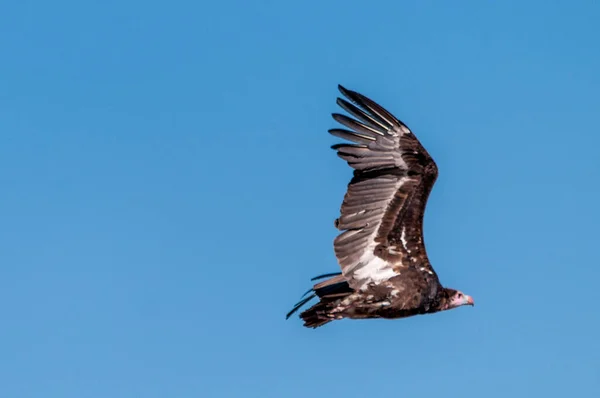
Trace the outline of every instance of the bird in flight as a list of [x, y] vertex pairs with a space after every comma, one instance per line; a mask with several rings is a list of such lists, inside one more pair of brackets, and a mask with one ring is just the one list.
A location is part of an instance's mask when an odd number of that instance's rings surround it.
[[410, 129], [387, 110], [367, 97], [338, 85], [338, 89], [348, 100], [337, 98], [337, 104], [354, 118], [334, 112], [333, 118], [348, 129], [337, 128], [329, 130], [330, 134], [352, 142], [333, 145], [332, 149], [355, 170], [342, 203], [340, 215], [334, 222], [336, 228], [341, 231], [334, 240], [334, 252], [342, 271], [314, 277], [312, 281], [325, 279], [312, 287], [287, 315], [286, 320], [315, 296], [320, 301], [299, 314], [307, 328], [316, 328], [335, 320], [380, 318], [395, 319], [443, 311], [466, 305], [474, 305], [473, 298], [457, 290], [442, 286], [428, 258], [423, 237], [423, 218], [428, 198], [438, 175], [438, 166]]

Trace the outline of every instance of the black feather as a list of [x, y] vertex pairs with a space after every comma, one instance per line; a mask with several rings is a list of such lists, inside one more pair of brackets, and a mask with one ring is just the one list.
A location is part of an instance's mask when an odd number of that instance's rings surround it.
[[286, 319], [287, 319], [296, 312], [300, 308], [309, 301], [317, 295], [314, 294], [298, 302], [291, 311], [286, 314]]
[[341, 274], [341, 272], [333, 272], [335, 273], [330, 273], [324, 274], [311, 278], [311, 281], [313, 281], [329, 277], [336, 276]]

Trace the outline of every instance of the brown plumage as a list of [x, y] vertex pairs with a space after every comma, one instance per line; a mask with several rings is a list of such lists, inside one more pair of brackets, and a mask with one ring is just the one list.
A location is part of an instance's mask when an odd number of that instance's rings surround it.
[[345, 318], [355, 319], [378, 318], [394, 319], [442, 311], [464, 305], [473, 305], [473, 299], [456, 290], [443, 287], [428, 259], [423, 238], [423, 217], [429, 195], [439, 173], [435, 162], [408, 127], [380, 105], [358, 93], [338, 86], [339, 90], [350, 102], [338, 97], [337, 104], [356, 119], [334, 112], [333, 118], [349, 129], [331, 129], [328, 133], [351, 142], [331, 146], [355, 171], [343, 200], [340, 217], [335, 220], [335, 227], [342, 232], [334, 239], [334, 251], [342, 272], [323, 275], [312, 280], [329, 278], [316, 284], [306, 294], [313, 293], [300, 301], [287, 315], [287, 319], [315, 296], [320, 301], [300, 314], [306, 327], [316, 328], [333, 320]]

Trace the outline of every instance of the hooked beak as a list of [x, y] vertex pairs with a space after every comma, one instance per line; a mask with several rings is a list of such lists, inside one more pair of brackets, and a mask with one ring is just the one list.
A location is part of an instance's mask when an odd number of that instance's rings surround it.
[[472, 297], [471, 296], [467, 296], [467, 304], [473, 306], [474, 306], [474, 301]]

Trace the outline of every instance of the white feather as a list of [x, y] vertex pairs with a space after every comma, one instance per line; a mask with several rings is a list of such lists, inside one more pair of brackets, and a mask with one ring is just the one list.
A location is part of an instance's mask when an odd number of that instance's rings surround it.
[[402, 229], [401, 236], [401, 240], [404, 247], [407, 251], [409, 251], [408, 248], [407, 244], [408, 244], [406, 237], [406, 227], [403, 227]]
[[367, 287], [368, 284], [372, 283], [376, 285], [393, 277], [398, 275], [393, 269], [391, 264], [381, 258], [374, 255], [374, 249], [376, 246], [376, 242], [371, 242], [368, 246], [355, 267], [356, 271], [352, 275], [353, 278], [362, 282], [362, 287]]
[[420, 267], [420, 271], [425, 271], [431, 275], [433, 275], [433, 272], [429, 270], [424, 267]]

